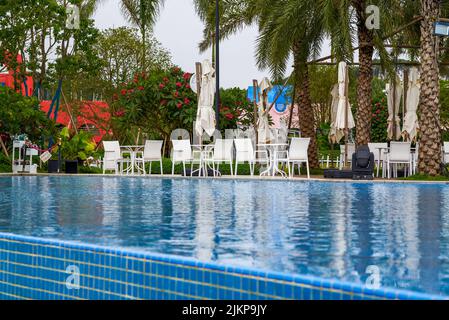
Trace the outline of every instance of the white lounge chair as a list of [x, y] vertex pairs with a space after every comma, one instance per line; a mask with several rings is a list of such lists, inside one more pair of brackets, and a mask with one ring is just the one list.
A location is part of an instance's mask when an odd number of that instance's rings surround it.
[[174, 175], [175, 165], [177, 163], [182, 163], [183, 165], [184, 176], [186, 176], [186, 163], [192, 163], [193, 159], [192, 154], [192, 150], [190, 140], [172, 140], [173, 147], [172, 154], [172, 175]]
[[103, 169], [103, 175], [108, 171], [115, 171], [116, 174], [122, 173], [123, 169], [123, 162], [124, 160], [121, 152], [120, 145], [118, 141], [103, 141], [104, 150]]
[[217, 169], [219, 172], [220, 163], [225, 163], [223, 164], [229, 163], [230, 167], [231, 175], [233, 175], [233, 155], [234, 139], [216, 139], [213, 147], [213, 151], [209, 152], [206, 161], [207, 163], [211, 163], [214, 171], [214, 176], [216, 176], [216, 169], [215, 165], [217, 164]]
[[[379, 177], [380, 167], [384, 172], [385, 170], [384, 169], [386, 161], [386, 152], [388, 149], [388, 143], [368, 143], [368, 146], [370, 150], [374, 155], [374, 157], [377, 169], [377, 177]], [[380, 156], [379, 158], [379, 154], [380, 152]], [[382, 173], [385, 174], [385, 172]]]
[[387, 155], [387, 167], [388, 177], [390, 180], [391, 176], [392, 165], [394, 165], [393, 176], [397, 177], [397, 164], [403, 164], [407, 166], [410, 175], [412, 174], [413, 166], [413, 157], [411, 151], [411, 142], [390, 142], [390, 147], [389, 152]]
[[289, 171], [290, 178], [293, 178], [294, 174], [295, 165], [297, 164], [300, 175], [300, 167], [302, 163], [306, 163], [307, 175], [308, 179], [310, 179], [310, 171], [308, 157], [308, 150], [310, 143], [310, 138], [292, 138], [290, 143], [290, 147], [287, 154], [287, 160]]
[[163, 175], [163, 168], [162, 153], [163, 141], [159, 140], [146, 140], [144, 148], [142, 158], [136, 158], [136, 162], [142, 164], [144, 175], [146, 175], [146, 171], [145, 164], [148, 163], [150, 164], [149, 171], [150, 176], [152, 172], [152, 162], [160, 162], [160, 167], [161, 175]]
[[[262, 150], [254, 151], [253, 143], [251, 139], [246, 138], [244, 139], [234, 139], [235, 149], [236, 153], [235, 154], [235, 175], [239, 174], [238, 173], [238, 165], [246, 162], [249, 163], [251, 176], [254, 176], [255, 166], [256, 162], [268, 164], [268, 154], [266, 150]], [[258, 160], [258, 155], [261, 155]]]

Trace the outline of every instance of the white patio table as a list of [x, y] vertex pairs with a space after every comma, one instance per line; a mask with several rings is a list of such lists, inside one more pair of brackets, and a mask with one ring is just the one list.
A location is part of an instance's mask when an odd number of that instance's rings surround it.
[[260, 173], [260, 176], [276, 176], [276, 174], [280, 174], [283, 178], [288, 178], [288, 174], [284, 171], [280, 169], [279, 170], [278, 164], [279, 154], [280, 152], [284, 152], [286, 151], [280, 149], [287, 147], [288, 147], [288, 144], [284, 143], [274, 143], [270, 144], [257, 144], [257, 147], [268, 151], [269, 157], [268, 156], [269, 163], [268, 168], [264, 171]]
[[[389, 150], [389, 147], [376, 147], [375, 149], [379, 150], [378, 151], [377, 169], [377, 177], [379, 177], [380, 163], [380, 162], [382, 158], [382, 154], [385, 154], [386, 157]], [[385, 178], [386, 171], [385, 168], [385, 161], [383, 161], [384, 163], [383, 162], [382, 178]]]
[[[192, 171], [192, 174], [199, 172], [199, 176], [204, 175], [202, 176], [207, 176], [208, 169], [208, 165], [207, 158], [208, 160], [211, 156], [212, 150], [213, 150], [214, 146], [213, 144], [210, 144], [206, 145], [192, 145], [192, 155], [194, 159], [194, 160], [199, 161], [199, 169]], [[197, 157], [196, 159], [195, 155], [199, 155], [198, 159]], [[219, 173], [217, 170], [215, 172]]]
[[130, 159], [129, 164], [127, 168], [123, 170], [123, 173], [128, 174], [135, 175], [136, 170], [138, 174], [140, 174], [144, 173], [144, 168], [138, 165], [136, 160], [139, 153], [143, 153], [144, 147], [143, 145], [129, 145], [125, 146], [121, 146], [122, 152], [122, 154], [128, 154], [130, 155]]

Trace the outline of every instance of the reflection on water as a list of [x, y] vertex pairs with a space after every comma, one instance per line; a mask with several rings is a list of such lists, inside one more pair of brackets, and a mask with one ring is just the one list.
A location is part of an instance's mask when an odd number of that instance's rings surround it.
[[367, 279], [366, 268], [375, 264], [381, 269], [381, 285], [427, 292], [449, 294], [449, 185], [346, 183], [302, 183], [286, 181], [232, 181], [208, 180], [65, 177], [14, 177], [0, 179], [0, 231], [20, 234], [87, 242], [103, 245], [128, 247], [156, 252], [194, 257], [203, 260], [294, 273], [308, 274], [362, 283]]

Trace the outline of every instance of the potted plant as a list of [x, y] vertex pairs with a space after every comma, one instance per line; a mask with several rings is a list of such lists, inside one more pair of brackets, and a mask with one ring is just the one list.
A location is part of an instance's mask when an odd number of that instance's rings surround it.
[[85, 161], [89, 157], [95, 155], [95, 149], [96, 145], [92, 139], [92, 135], [85, 131], [81, 131], [75, 135], [71, 135], [68, 128], [64, 128], [60, 133], [61, 141], [61, 155], [64, 160], [65, 164], [65, 172], [67, 173], [74, 174], [78, 173], [78, 165]]

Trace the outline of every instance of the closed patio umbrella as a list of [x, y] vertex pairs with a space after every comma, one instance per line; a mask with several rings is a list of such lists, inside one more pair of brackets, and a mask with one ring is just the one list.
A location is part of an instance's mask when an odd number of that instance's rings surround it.
[[202, 136], [204, 130], [211, 137], [215, 131], [216, 127], [216, 116], [215, 112], [213, 108], [215, 100], [216, 84], [215, 75], [215, 71], [210, 61], [206, 59], [202, 64], [202, 70], [201, 89], [198, 108], [195, 128], [198, 135]]
[[270, 124], [269, 126], [268, 111], [265, 107], [268, 102], [268, 92], [272, 87], [271, 83], [269, 79], [265, 77], [260, 83], [259, 88], [260, 88], [259, 92], [258, 113], [258, 121], [257, 123], [259, 135], [259, 142], [265, 143], [269, 134]]
[[[336, 115], [335, 126], [336, 130], [345, 130], [347, 124], [347, 129], [353, 129], [355, 126], [355, 124], [350, 104], [349, 99], [346, 95], [346, 86], [348, 81], [347, 76], [347, 64], [344, 62], [340, 62], [338, 68], [338, 103]], [[346, 124], [346, 112], [348, 119]]]
[[410, 71], [408, 86], [406, 104], [406, 113], [404, 117], [404, 123], [402, 133], [404, 140], [415, 141], [419, 127], [417, 111], [419, 104], [420, 89], [419, 78], [419, 73], [417, 68], [412, 68]]
[[388, 138], [396, 140], [400, 138], [401, 134], [400, 123], [400, 119], [398, 115], [401, 101], [401, 98], [403, 94], [403, 88], [401, 84], [400, 80], [398, 76], [396, 76], [396, 88], [394, 88], [394, 85], [389, 83], [386, 86], [387, 99], [389, 116], [388, 119]]
[[339, 99], [339, 84], [336, 84], [333, 88], [332, 92], [331, 93], [332, 97], [331, 114], [331, 128], [329, 134], [329, 141], [334, 144], [340, 142], [340, 141], [344, 136], [344, 131], [340, 129], [337, 128], [337, 122], [336, 124]]

